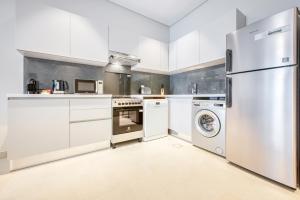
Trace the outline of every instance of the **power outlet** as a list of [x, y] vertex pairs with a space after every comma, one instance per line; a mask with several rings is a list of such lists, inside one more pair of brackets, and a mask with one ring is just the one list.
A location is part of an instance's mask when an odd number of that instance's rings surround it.
[[0, 159], [6, 159], [7, 157], [7, 152], [0, 152]]

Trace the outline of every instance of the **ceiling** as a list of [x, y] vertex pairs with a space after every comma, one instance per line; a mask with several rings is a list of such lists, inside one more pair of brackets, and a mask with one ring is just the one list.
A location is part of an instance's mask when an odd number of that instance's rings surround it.
[[119, 5], [140, 14], [159, 22], [169, 26], [174, 24], [192, 11], [196, 8], [204, 3], [209, 0], [109, 0], [109, 1]]

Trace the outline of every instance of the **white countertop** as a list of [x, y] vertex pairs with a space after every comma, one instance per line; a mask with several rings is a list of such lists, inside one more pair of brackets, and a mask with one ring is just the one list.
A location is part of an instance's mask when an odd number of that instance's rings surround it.
[[132, 95], [130, 96], [138, 98], [151, 97], [157, 97], [174, 98], [186, 98], [203, 97], [226, 97], [226, 95], [224, 94], [194, 94], [196, 95], [188, 94], [180, 94], [178, 95]]
[[[112, 98], [113, 95], [109, 94], [100, 95], [86, 94], [50, 94], [52, 95], [44, 94], [8, 94], [7, 97], [9, 99], [16, 99], [35, 98], [49, 98], [53, 99], [58, 98]], [[131, 95], [131, 97], [140, 98], [151, 97], [155, 97], [174, 98], [185, 98], [204, 97], [224, 97], [227, 95], [223, 94], [200, 94], [194, 95], [190, 94], [170, 95], [142, 95], [136, 94], [138, 95]]]
[[47, 94], [8, 94], [7, 97], [9, 99], [19, 99], [36, 98], [48, 98], [52, 99], [59, 98], [112, 98], [112, 95], [110, 94], [99, 95], [87, 94], [49, 94], [51, 95]]

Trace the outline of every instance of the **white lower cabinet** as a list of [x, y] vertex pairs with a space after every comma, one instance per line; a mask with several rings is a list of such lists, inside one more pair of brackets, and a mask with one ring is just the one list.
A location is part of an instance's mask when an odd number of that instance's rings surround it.
[[103, 142], [109, 144], [112, 132], [111, 98], [96, 98], [63, 99], [41, 98], [8, 99], [8, 160], [15, 160], [42, 154], [49, 153], [60, 150], [64, 150], [69, 148], [99, 143]]
[[28, 99], [24, 100], [8, 100], [8, 159], [12, 160], [44, 153], [67, 148], [69, 147], [69, 100], [65, 99]]
[[91, 121], [72, 123], [70, 125], [70, 147], [74, 147], [84, 145], [101, 142], [102, 141], [106, 141], [111, 139], [112, 127], [112, 121], [111, 119], [107, 119], [105, 120], [101, 120]]
[[175, 135], [179, 137], [188, 141], [191, 141], [192, 123], [192, 99], [190, 98], [169, 98], [169, 129], [171, 130], [171, 134]]

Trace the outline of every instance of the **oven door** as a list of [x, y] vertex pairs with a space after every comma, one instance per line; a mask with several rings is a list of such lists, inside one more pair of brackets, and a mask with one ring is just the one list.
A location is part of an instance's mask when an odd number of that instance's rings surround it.
[[143, 130], [143, 109], [142, 105], [137, 107], [131, 107], [113, 108], [113, 135], [118, 135], [132, 132], [141, 131]]

